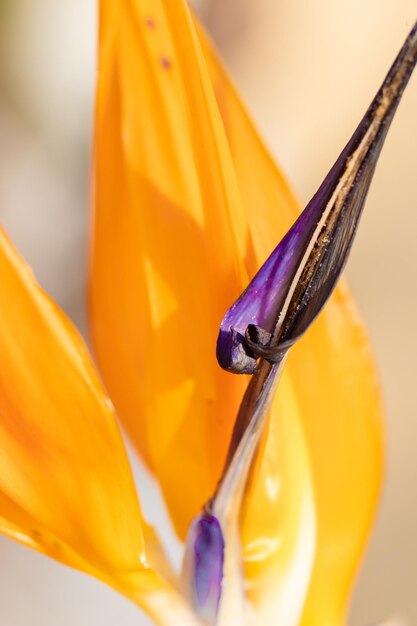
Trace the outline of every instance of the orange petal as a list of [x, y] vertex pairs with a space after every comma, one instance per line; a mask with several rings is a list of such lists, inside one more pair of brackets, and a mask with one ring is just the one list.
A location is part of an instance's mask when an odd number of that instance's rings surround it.
[[0, 351], [2, 366], [0, 374], [0, 530], [11, 537], [72, 566], [106, 577], [130, 570], [143, 570], [145, 560], [140, 513], [129, 466], [111, 406], [103, 391], [87, 352], [77, 332], [66, 318], [36, 284], [30, 270], [19, 257], [4, 233], [0, 229], [0, 299], [2, 306], [0, 321]]

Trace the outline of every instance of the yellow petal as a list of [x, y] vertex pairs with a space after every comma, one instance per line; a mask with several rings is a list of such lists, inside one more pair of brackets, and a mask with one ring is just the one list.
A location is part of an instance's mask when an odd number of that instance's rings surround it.
[[128, 463], [112, 409], [104, 393], [82, 341], [71, 324], [37, 285], [29, 269], [19, 257], [4, 233], [0, 230], [0, 355], [2, 366], [0, 374], [0, 530], [11, 537], [72, 566], [106, 577], [144, 568], [144, 552], [140, 512]]
[[[381, 485], [383, 440], [380, 398], [374, 364], [367, 337], [346, 286], [342, 284], [313, 326], [290, 354], [287, 368], [294, 385], [307, 439], [315, 494], [318, 538], [311, 583], [301, 622], [303, 626], [319, 626], [344, 623], [346, 603], [374, 515]], [[231, 149], [239, 185], [247, 212], [259, 264], [264, 260], [291, 225], [300, 210], [286, 182], [261, 143], [235, 92], [206, 39], [200, 34], [205, 44], [204, 51]]]

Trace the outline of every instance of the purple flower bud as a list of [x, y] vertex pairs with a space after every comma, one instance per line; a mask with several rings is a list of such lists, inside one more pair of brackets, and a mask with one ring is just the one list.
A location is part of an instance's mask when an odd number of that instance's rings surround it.
[[259, 356], [277, 363], [286, 351], [309, 327], [329, 297], [346, 263], [381, 149], [398, 104], [417, 61], [417, 23], [413, 28], [377, 94], [358, 127], [312, 199], [298, 219], [261, 268], [243, 293], [227, 312], [221, 324], [217, 345], [217, 360], [223, 368], [236, 373], [255, 373]]
[[194, 520], [188, 533], [186, 550], [183, 567], [183, 580], [186, 592], [199, 617], [211, 624], [215, 624], [221, 596], [222, 587], [224, 556], [224, 540], [221, 528], [217, 518], [206, 511]]

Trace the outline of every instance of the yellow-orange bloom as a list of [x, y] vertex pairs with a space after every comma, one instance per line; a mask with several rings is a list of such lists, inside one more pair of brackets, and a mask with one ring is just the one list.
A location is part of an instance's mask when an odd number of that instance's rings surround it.
[[[300, 209], [283, 176], [268, 155], [206, 37], [183, 0], [100, 0], [100, 36], [93, 181], [94, 211], [90, 301], [92, 337], [100, 371], [123, 424], [161, 486], [173, 522], [181, 539], [206, 500], [212, 495], [221, 472], [234, 422], [248, 379], [222, 372], [215, 361], [215, 341], [222, 316], [296, 217]], [[38, 286], [4, 234], [0, 230], [0, 358], [0, 530], [16, 540], [103, 580], [142, 606], [160, 624], [199, 624], [177, 588], [157, 537], [142, 518], [125, 452], [110, 404], [84, 346], [75, 329]], [[341, 285], [313, 327], [291, 352], [246, 495], [241, 528], [251, 623], [264, 626], [305, 626], [342, 625], [345, 617], [346, 603], [375, 509], [381, 478], [381, 408], [368, 341], [345, 286]]]
[[[90, 301], [93, 341], [101, 370], [119, 414], [136, 445], [160, 483], [176, 529], [182, 538], [193, 516], [212, 493], [220, 473], [245, 381], [220, 371], [215, 364], [214, 345], [222, 315], [296, 217], [299, 208], [284, 179], [270, 159], [207, 40], [191, 16], [184, 1], [102, 1], [95, 155], [95, 212]], [[342, 623], [347, 597], [372, 519], [380, 484], [381, 464], [380, 402], [367, 339], [345, 287], [340, 287], [323, 314], [290, 357], [286, 374], [272, 410], [270, 428], [256, 478], [249, 491], [243, 533], [252, 600], [273, 611], [262, 623], [274, 623], [280, 610], [296, 624], [307, 591], [302, 624]], [[311, 507], [311, 483], [314, 491], [317, 543], [314, 548], [315, 523], [305, 512]], [[297, 553], [304, 538], [303, 556]]]

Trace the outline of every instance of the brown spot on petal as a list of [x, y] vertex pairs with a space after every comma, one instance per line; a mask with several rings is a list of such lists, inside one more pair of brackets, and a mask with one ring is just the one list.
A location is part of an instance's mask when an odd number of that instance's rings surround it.
[[171, 68], [172, 66], [172, 60], [166, 56], [163, 56], [160, 58], [160, 62], [162, 67], [167, 70]]
[[156, 23], [154, 19], [150, 16], [146, 16], [148, 17], [145, 17], [145, 24], [146, 24], [148, 28], [153, 29], [156, 27]]

